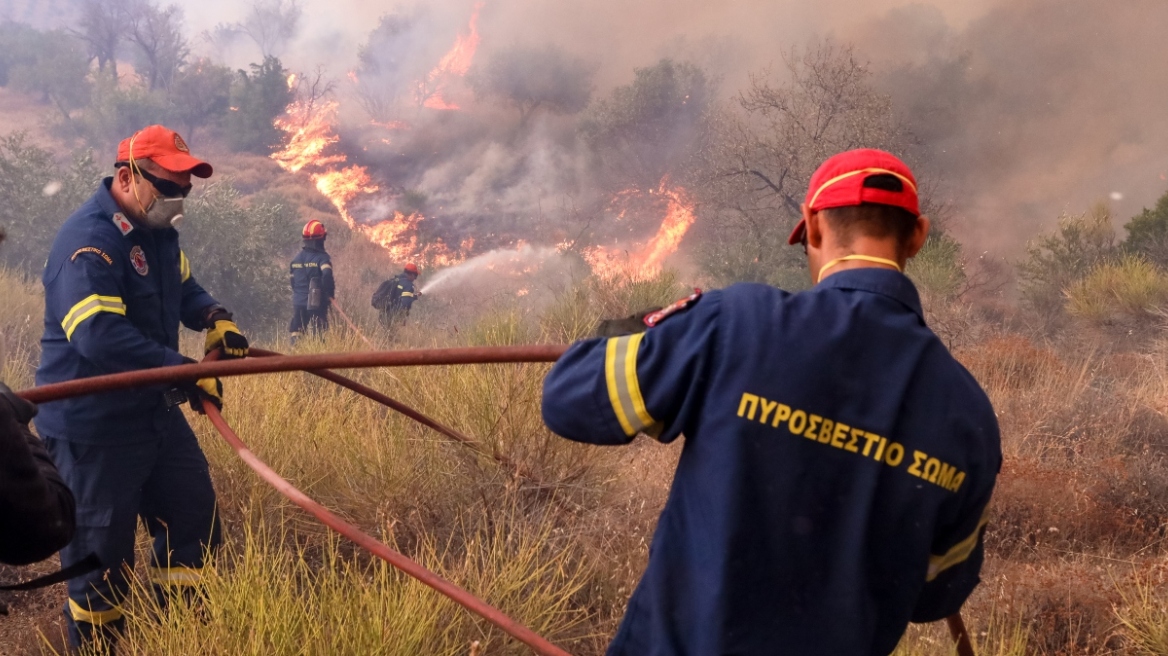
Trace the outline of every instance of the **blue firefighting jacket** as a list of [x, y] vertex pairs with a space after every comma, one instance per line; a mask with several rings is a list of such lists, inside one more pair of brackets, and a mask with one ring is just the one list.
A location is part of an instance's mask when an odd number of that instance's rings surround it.
[[625, 656], [886, 655], [894, 649], [909, 621], [935, 621], [957, 611], [979, 580], [985, 514], [1001, 459], [998, 426], [986, 394], [925, 325], [917, 292], [908, 278], [894, 271], [868, 268], [836, 272], [812, 290], [793, 295], [764, 285], [744, 284], [707, 294], [690, 307], [641, 334], [574, 344], [544, 381], [543, 415], [551, 430], [569, 439], [599, 444], [627, 444], [640, 431], [667, 442], [685, 434], [685, 445], [651, 546], [648, 565], [608, 654]]
[[328, 300], [335, 296], [335, 285], [330, 255], [324, 250], [323, 240], [305, 240], [303, 248], [296, 256], [290, 265], [290, 281], [293, 294], [293, 306], [306, 307], [308, 302], [310, 279], [319, 278], [323, 295], [322, 298], [324, 307], [317, 309], [327, 309]]
[[417, 300], [417, 294], [414, 287], [414, 283], [404, 271], [393, 278], [382, 283], [373, 295], [373, 307], [383, 311], [403, 311], [408, 314], [414, 301]]
[[[174, 229], [152, 230], [134, 223], [122, 215], [109, 191], [112, 179], [107, 177], [92, 196], [60, 227], [44, 269], [45, 314], [41, 361], [35, 378], [38, 385], [126, 371], [181, 364], [183, 359], [178, 350], [178, 323], [196, 331], [204, 329], [203, 312], [217, 302], [193, 278], [189, 263], [179, 247], [179, 235]], [[165, 388], [154, 387], [97, 394], [44, 404], [35, 420], [40, 435], [84, 443], [127, 443], [152, 439], [173, 422], [177, 408], [168, 409], [163, 397]]]

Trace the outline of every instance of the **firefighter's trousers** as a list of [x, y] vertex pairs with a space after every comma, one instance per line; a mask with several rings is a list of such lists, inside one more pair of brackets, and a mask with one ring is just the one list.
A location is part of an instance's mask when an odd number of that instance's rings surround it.
[[[140, 516], [154, 541], [150, 575], [154, 591], [164, 605], [168, 597], [200, 583], [205, 556], [221, 543], [221, 530], [207, 461], [183, 415], [176, 406], [168, 412], [167, 425], [148, 441], [130, 444], [81, 444], [46, 435], [45, 442], [64, 479], [77, 497], [77, 528], [74, 540], [61, 551], [61, 564], [66, 567], [96, 552], [105, 568], [74, 579], [68, 585], [69, 598], [65, 608], [70, 642], [74, 647], [96, 639], [96, 634], [113, 641], [124, 623], [120, 606], [129, 590], [134, 561], [135, 534]], [[118, 430], [111, 425], [111, 437]]]

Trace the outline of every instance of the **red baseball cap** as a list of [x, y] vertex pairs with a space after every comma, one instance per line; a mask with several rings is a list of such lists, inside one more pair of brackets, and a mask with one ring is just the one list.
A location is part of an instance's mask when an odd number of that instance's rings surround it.
[[149, 159], [168, 171], [176, 173], [189, 172], [198, 178], [208, 178], [214, 173], [211, 165], [190, 155], [188, 146], [179, 134], [161, 125], [153, 125], [139, 131], [119, 144], [117, 158], [117, 162], [128, 162], [132, 159]]
[[[869, 203], [888, 205], [901, 208], [916, 216], [920, 215], [916, 181], [909, 167], [893, 154], [875, 149], [857, 149], [837, 154], [826, 160], [816, 171], [811, 178], [805, 204], [813, 212], [831, 208], [853, 206]], [[864, 186], [865, 179], [873, 175], [893, 175], [903, 183], [903, 189], [899, 191]], [[806, 228], [802, 218], [789, 236], [789, 245], [801, 244]]]

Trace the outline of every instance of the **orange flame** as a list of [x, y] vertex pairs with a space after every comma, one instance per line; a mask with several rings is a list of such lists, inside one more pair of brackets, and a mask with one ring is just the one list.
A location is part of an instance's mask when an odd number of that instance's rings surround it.
[[[583, 254], [595, 274], [604, 278], [627, 277], [634, 280], [653, 278], [661, 273], [664, 261], [678, 249], [685, 235], [695, 221], [694, 206], [683, 186], [671, 187], [667, 176], [656, 191], [666, 202], [665, 216], [656, 234], [646, 244], [633, 250], [614, 247], [597, 246], [585, 250]], [[636, 190], [627, 190], [618, 194], [614, 201], [622, 200], [636, 194]], [[626, 211], [622, 211], [619, 216], [623, 218]]]
[[461, 260], [463, 256], [452, 252], [440, 241], [419, 245], [416, 233], [418, 225], [425, 217], [418, 213], [395, 212], [393, 218], [370, 224], [357, 221], [350, 208], [354, 202], [378, 194], [381, 190], [366, 168], [358, 165], [344, 166], [348, 161], [344, 154], [325, 154], [328, 148], [340, 140], [332, 128], [339, 107], [334, 100], [317, 105], [295, 102], [288, 106], [285, 113], [274, 124], [288, 135], [288, 146], [271, 156], [281, 167], [290, 172], [307, 171], [319, 192], [331, 201], [340, 216], [350, 228], [387, 250], [392, 259], [398, 262], [415, 259], [435, 265], [448, 265]]
[[[458, 35], [452, 48], [440, 60], [438, 64], [427, 76], [424, 82], [419, 83], [419, 96], [424, 107], [441, 110], [458, 110], [459, 106], [442, 98], [446, 85], [445, 80], [451, 77], [464, 77], [470, 69], [480, 40], [477, 26], [478, 18], [484, 3], [478, 1], [474, 6], [468, 27], [467, 33]], [[432, 87], [433, 91], [428, 92]]]

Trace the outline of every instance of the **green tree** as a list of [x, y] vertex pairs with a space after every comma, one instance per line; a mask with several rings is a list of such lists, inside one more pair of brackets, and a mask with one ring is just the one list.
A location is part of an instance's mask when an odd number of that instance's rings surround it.
[[295, 222], [294, 210], [290, 204], [269, 197], [262, 202], [245, 204], [229, 181], [214, 181], [187, 200], [186, 217], [182, 229], [181, 242], [191, 264], [193, 273], [202, 286], [236, 314], [236, 319], [243, 325], [254, 328], [282, 320], [290, 301], [285, 260], [279, 255], [286, 250], [290, 228]]
[[1110, 213], [1106, 205], [1098, 204], [1085, 214], [1060, 216], [1057, 228], [1052, 232], [1041, 236], [1027, 244], [1027, 257], [1017, 265], [1021, 295], [1024, 303], [1044, 317], [1052, 318], [1062, 314], [1066, 291], [1101, 264], [1113, 261], [1118, 253]]
[[126, 38], [135, 46], [139, 61], [139, 70], [144, 73], [148, 88], [152, 90], [168, 88], [189, 54], [189, 46], [182, 32], [183, 14], [179, 7], [171, 5], [164, 8], [154, 5], [148, 0], [133, 0], [126, 13], [129, 28]]
[[76, 130], [94, 150], [104, 153], [112, 153], [120, 141], [147, 126], [155, 124], [167, 124], [171, 117], [172, 105], [164, 91], [152, 91], [142, 85], [134, 86], [123, 86], [109, 73], [97, 72], [94, 76], [92, 101], [76, 123]]
[[289, 74], [277, 57], [265, 57], [263, 64], [252, 64], [249, 72], [239, 70], [231, 92], [231, 108], [226, 121], [227, 132], [233, 150], [268, 154], [281, 144], [282, 134], [273, 124], [274, 119], [282, 113], [294, 97], [294, 91], [289, 86], [287, 81]]
[[1146, 208], [1127, 223], [1125, 227], [1128, 235], [1122, 244], [1123, 249], [1127, 252], [1141, 255], [1157, 266], [1168, 269], [1168, 193], [1164, 193], [1152, 209]]
[[496, 98], [515, 107], [519, 113], [521, 126], [525, 126], [534, 113], [541, 109], [558, 114], [572, 114], [583, 110], [590, 100], [592, 88], [591, 78], [595, 68], [582, 60], [571, 56], [558, 47], [549, 45], [541, 48], [518, 46], [501, 51], [493, 55], [484, 66], [470, 74], [470, 85], [477, 95]]
[[229, 68], [217, 65], [205, 58], [201, 58], [183, 68], [178, 74], [171, 86], [168, 98], [172, 108], [171, 115], [181, 128], [186, 139], [193, 142], [197, 129], [214, 123], [222, 119], [226, 114], [230, 105], [230, 97], [233, 74]]
[[16, 133], [0, 139], [0, 225], [7, 233], [7, 238], [0, 250], [0, 261], [6, 266], [34, 275], [42, 268], [57, 230], [79, 205], [92, 194], [101, 175], [100, 171], [89, 152], [77, 154], [68, 166], [59, 165], [51, 153], [28, 143], [26, 133]]
[[704, 116], [714, 97], [715, 85], [706, 73], [695, 65], [665, 59], [651, 67], [636, 69], [634, 81], [629, 85], [616, 88], [608, 97], [594, 102], [581, 118], [580, 131], [598, 157], [602, 174], [616, 189], [631, 186], [654, 188], [667, 174], [674, 173], [690, 154], [704, 123]]
[[9, 85], [16, 90], [40, 95], [42, 101], [53, 105], [66, 123], [72, 122], [71, 112], [88, 103], [90, 86], [88, 79], [89, 61], [84, 45], [80, 40], [62, 31], [41, 32], [18, 30], [8, 33], [13, 37], [17, 51], [6, 54], [6, 58], [10, 57], [6, 72]]
[[85, 42], [90, 57], [97, 60], [99, 71], [105, 71], [108, 67], [113, 76], [117, 78], [117, 52], [120, 45], [128, 37], [130, 25], [127, 14], [127, 8], [123, 0], [80, 0], [77, 6], [79, 18], [79, 28], [74, 33]]

